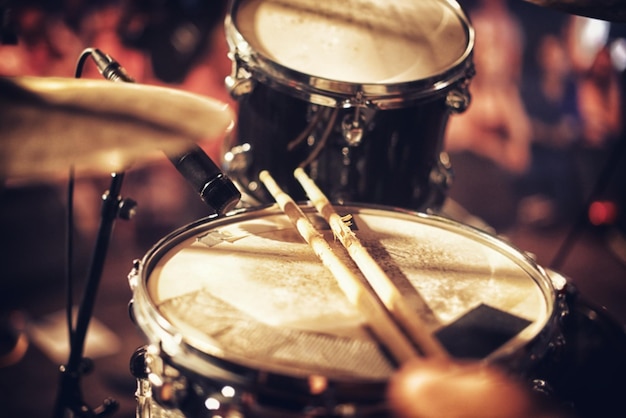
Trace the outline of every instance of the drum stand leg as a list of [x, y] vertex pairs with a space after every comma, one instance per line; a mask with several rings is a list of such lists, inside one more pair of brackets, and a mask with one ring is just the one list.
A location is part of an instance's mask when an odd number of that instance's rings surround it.
[[103, 196], [101, 219], [87, 283], [78, 310], [75, 328], [71, 333], [69, 358], [67, 364], [60, 367], [61, 374], [58, 393], [54, 409], [54, 418], [62, 418], [67, 410], [75, 417], [105, 417], [115, 412], [119, 406], [116, 400], [106, 399], [101, 406], [92, 409], [84, 402], [80, 388], [80, 379], [82, 375], [90, 371], [91, 360], [83, 358], [83, 353], [86, 335], [103, 269], [114, 224], [116, 218], [130, 219], [134, 212], [135, 202], [129, 199], [121, 199], [120, 194], [124, 173], [113, 173], [110, 188]]

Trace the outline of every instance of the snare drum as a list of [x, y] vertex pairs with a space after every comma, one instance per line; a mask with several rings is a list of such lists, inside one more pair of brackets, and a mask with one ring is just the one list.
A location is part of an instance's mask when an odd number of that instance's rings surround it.
[[[279, 208], [271, 206], [198, 221], [170, 234], [150, 250], [129, 275], [133, 295], [132, 312], [135, 322], [149, 340], [139, 398], [142, 418], [151, 416], [146, 410], [159, 411], [157, 416], [307, 417], [320, 416], [386, 416], [385, 385], [396, 366], [368, 331], [364, 315], [351, 305], [329, 273]], [[478, 359], [502, 365], [513, 373], [523, 376], [545, 357], [558, 333], [557, 319], [561, 316], [560, 292], [543, 270], [528, 257], [497, 238], [446, 218], [375, 206], [337, 206], [338, 213], [352, 216], [352, 228], [359, 239], [391, 278], [428, 328], [455, 357]], [[338, 252], [344, 251], [312, 207], [302, 208]]]
[[234, 0], [226, 20], [226, 33], [234, 70], [226, 81], [231, 93], [238, 101], [238, 125], [232, 137], [226, 141], [223, 162], [229, 176], [238, 181], [249, 196], [263, 203], [274, 202], [259, 183], [258, 172], [268, 169], [280, 185], [297, 200], [304, 200], [304, 195], [292, 174], [296, 167], [303, 167], [332, 201], [374, 203], [420, 210], [439, 207], [445, 197], [451, 179], [449, 162], [442, 152], [444, 132], [450, 112], [462, 112], [469, 103], [468, 85], [473, 75], [472, 54], [475, 34], [461, 7], [452, 0], [358, 0], [344, 1], [322, 0]]

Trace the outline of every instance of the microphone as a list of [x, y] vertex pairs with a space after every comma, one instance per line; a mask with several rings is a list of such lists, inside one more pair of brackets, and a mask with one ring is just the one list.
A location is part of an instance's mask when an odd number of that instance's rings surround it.
[[191, 148], [180, 154], [168, 157], [175, 167], [191, 185], [200, 196], [205, 203], [216, 211], [220, 215], [229, 211], [234, 208], [241, 198], [241, 194], [234, 184], [206, 154], [199, 146], [192, 144]]
[[[234, 184], [206, 154], [198, 145], [192, 144], [187, 150], [177, 155], [166, 155], [179, 172], [191, 185], [205, 203], [220, 216], [226, 213], [235, 207], [241, 198], [241, 193]], [[124, 68], [110, 56], [97, 49], [93, 49], [89, 52], [100, 72], [106, 79], [113, 81], [134, 82], [133, 78], [129, 76]]]
[[90, 54], [96, 65], [101, 75], [106, 79], [112, 81], [118, 81], [135, 83], [135, 80], [127, 74], [126, 70], [116, 61], [110, 56], [97, 49], [91, 49]]

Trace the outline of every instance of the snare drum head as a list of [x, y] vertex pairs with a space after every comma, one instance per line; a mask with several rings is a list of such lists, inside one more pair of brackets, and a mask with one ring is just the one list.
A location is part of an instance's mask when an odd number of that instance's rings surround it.
[[[183, 343], [209, 356], [250, 368], [295, 376], [320, 375], [353, 379], [387, 379], [395, 368], [368, 332], [364, 316], [349, 303], [331, 275], [281, 211], [271, 207], [197, 224], [167, 238], [146, 256], [140, 292], [146, 292], [152, 312], [137, 322], [154, 321]], [[340, 213], [352, 215], [353, 231], [398, 287], [422, 320], [436, 335], [453, 328], [482, 306], [520, 320], [526, 324], [494, 351], [501, 352], [518, 350], [536, 337], [545, 326], [553, 308], [551, 290], [545, 275], [524, 256], [500, 241], [457, 223], [441, 218], [376, 208], [346, 206], [337, 208]], [[307, 206], [305, 211], [321, 229], [326, 223]], [[325, 228], [323, 233], [338, 251], [344, 251]], [[490, 316], [479, 319], [489, 326]]]
[[284, 67], [316, 77], [344, 82], [369, 84], [384, 83], [402, 83], [429, 78], [442, 73], [466, 59], [472, 44], [469, 25], [457, 4], [447, 0], [350, 0], [346, 1], [324, 0], [244, 0], [237, 3], [232, 21], [246, 45], [238, 45], [242, 49], [250, 49], [264, 58]]

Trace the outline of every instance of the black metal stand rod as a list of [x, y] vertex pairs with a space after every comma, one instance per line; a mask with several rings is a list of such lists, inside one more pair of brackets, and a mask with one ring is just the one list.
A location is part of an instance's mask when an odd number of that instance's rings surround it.
[[54, 418], [63, 418], [65, 411], [69, 409], [79, 416], [92, 417], [98, 415], [84, 404], [79, 386], [79, 382], [82, 370], [84, 346], [88, 328], [93, 311], [94, 305], [106, 258], [115, 221], [118, 215], [121, 198], [120, 194], [123, 181], [124, 173], [113, 173], [109, 190], [104, 194], [101, 215], [101, 219], [94, 249], [88, 278], [81, 302], [78, 308], [76, 323], [71, 342], [70, 353], [67, 364], [61, 367], [61, 374], [60, 387], [56, 402], [54, 413]]

